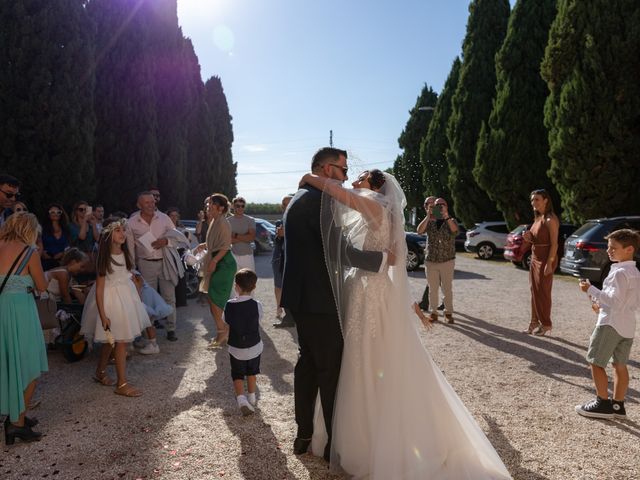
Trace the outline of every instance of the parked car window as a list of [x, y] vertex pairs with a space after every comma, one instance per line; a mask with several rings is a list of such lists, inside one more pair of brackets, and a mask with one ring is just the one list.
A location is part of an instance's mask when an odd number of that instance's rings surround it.
[[485, 227], [489, 230], [498, 233], [509, 233], [509, 229], [508, 228], [505, 223], [505, 225], [501, 225], [489, 226]]
[[581, 236], [582, 235], [590, 230], [595, 226], [599, 224], [596, 222], [587, 222], [579, 228], [574, 232], [573, 232], [572, 236], [577, 237]]

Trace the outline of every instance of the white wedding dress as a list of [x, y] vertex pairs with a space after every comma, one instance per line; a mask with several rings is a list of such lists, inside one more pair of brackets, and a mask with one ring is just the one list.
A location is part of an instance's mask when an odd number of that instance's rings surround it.
[[[511, 478], [503, 463], [484, 434], [447, 381], [421, 342], [418, 331], [418, 320], [411, 308], [407, 276], [404, 261], [380, 273], [346, 268], [340, 277], [342, 284], [337, 289], [344, 343], [341, 371], [334, 409], [331, 467], [334, 472], [347, 474], [354, 479], [406, 480], [410, 479], [470, 480]], [[387, 176], [387, 199], [374, 195], [387, 208], [382, 222], [374, 226], [360, 219], [360, 225], [350, 229], [352, 240], [361, 231], [363, 240], [360, 246], [363, 250], [383, 251], [401, 243], [406, 248], [400, 199], [394, 198], [389, 189], [399, 187], [393, 177]], [[322, 436], [326, 440], [319, 403], [317, 403], [313, 451], [322, 454]]]

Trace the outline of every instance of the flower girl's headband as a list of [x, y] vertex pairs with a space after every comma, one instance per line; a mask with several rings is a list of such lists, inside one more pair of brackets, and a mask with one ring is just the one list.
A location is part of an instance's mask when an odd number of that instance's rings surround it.
[[111, 234], [115, 229], [120, 227], [125, 228], [127, 223], [127, 221], [124, 217], [114, 221], [110, 223], [105, 227], [103, 228], [102, 233], [106, 236]]

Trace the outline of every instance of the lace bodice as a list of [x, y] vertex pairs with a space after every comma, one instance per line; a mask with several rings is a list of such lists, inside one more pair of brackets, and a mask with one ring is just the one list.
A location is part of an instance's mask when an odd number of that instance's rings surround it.
[[376, 226], [370, 223], [364, 242], [364, 249], [372, 251], [382, 251], [390, 249], [390, 222], [387, 214], [383, 214], [381, 224]]
[[112, 258], [116, 263], [111, 262], [111, 265], [113, 272], [107, 274], [105, 278], [107, 284], [126, 283], [131, 281], [131, 273], [126, 267], [125, 257], [124, 254], [112, 254]]
[[[31, 290], [34, 286], [33, 280], [30, 275], [11, 275], [8, 280], [2, 292], [2, 295], [7, 294], [14, 293], [27, 293], [30, 288]], [[2, 284], [6, 276], [4, 275], [0, 275], [0, 284]]]

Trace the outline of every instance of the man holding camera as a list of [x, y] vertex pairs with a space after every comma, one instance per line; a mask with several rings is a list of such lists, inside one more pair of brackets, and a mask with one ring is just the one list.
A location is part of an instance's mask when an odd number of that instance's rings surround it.
[[459, 229], [454, 218], [449, 216], [447, 202], [442, 198], [429, 197], [425, 200], [424, 207], [427, 215], [417, 227], [418, 234], [427, 234], [427, 240], [425, 260], [425, 267], [429, 291], [430, 321], [438, 321], [437, 309], [439, 288], [443, 289], [445, 309], [444, 313], [447, 323], [454, 323], [453, 316], [453, 294], [452, 287], [455, 262], [455, 238]]

